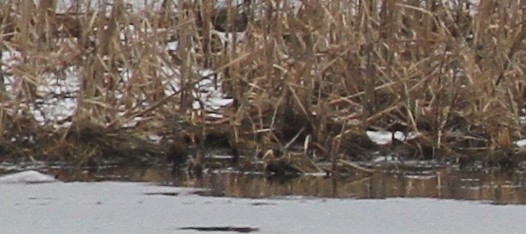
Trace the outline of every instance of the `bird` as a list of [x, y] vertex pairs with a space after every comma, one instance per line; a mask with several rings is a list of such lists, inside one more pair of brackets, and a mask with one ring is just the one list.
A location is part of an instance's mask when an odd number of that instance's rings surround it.
[[297, 175], [303, 174], [305, 172], [296, 166], [291, 158], [287, 156], [282, 156], [278, 154], [278, 150], [270, 149], [264, 154], [263, 158], [264, 164], [264, 170], [268, 173], [276, 176]]
[[199, 13], [202, 8], [198, 7], [197, 10], [197, 16], [196, 23], [199, 27], [203, 27], [205, 22], [209, 20], [212, 25], [212, 29], [213, 29], [219, 32], [228, 32], [232, 33], [237, 32], [244, 32], [248, 26], [249, 18], [247, 11], [250, 7], [251, 1], [246, 0], [242, 3], [230, 7], [226, 6], [223, 6], [212, 10], [211, 14], [207, 17], [203, 19], [203, 15]]
[[244, 0], [243, 2], [237, 5], [230, 8], [224, 7], [217, 9], [216, 13], [213, 18], [214, 29], [221, 32], [242, 32], [246, 30], [249, 21], [247, 12], [251, 5], [251, 0]]

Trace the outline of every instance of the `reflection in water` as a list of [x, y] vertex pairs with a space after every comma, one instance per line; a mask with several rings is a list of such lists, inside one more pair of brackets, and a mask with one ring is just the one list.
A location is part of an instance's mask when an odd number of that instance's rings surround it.
[[462, 172], [454, 170], [444, 169], [420, 172], [377, 173], [367, 176], [344, 177], [336, 180], [319, 176], [307, 176], [292, 178], [270, 178], [262, 175], [235, 173], [236, 172], [206, 174], [201, 178], [195, 178], [184, 172], [173, 173], [167, 167], [108, 167], [93, 173], [59, 169], [49, 169], [49, 173], [56, 174], [59, 179], [66, 181], [97, 181], [108, 180], [153, 182], [168, 186], [207, 188], [200, 194], [210, 196], [222, 196], [252, 198], [262, 198], [288, 196], [327, 197], [369, 199], [379, 199], [391, 197], [417, 197], [470, 200], [484, 200], [496, 204], [526, 204], [525, 173], [514, 173], [494, 172], [490, 173], [478, 172]]

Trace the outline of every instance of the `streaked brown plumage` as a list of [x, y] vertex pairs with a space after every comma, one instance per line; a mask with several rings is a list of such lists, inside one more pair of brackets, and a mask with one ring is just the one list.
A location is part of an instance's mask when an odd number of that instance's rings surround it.
[[264, 169], [265, 171], [274, 175], [282, 176], [287, 175], [296, 175], [303, 174], [303, 171], [297, 167], [293, 164], [292, 160], [289, 158], [285, 156], [279, 157], [279, 158], [275, 156], [274, 150], [269, 150], [264, 154], [263, 158], [264, 164], [265, 162]]

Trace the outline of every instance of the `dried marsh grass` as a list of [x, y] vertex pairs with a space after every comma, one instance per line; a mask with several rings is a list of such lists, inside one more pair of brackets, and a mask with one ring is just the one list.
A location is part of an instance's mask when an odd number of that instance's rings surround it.
[[[48, 128], [58, 122], [44, 118], [44, 124], [35, 121], [29, 131], [52, 130], [58, 144], [65, 144], [74, 131], [78, 136], [78, 130], [95, 124], [98, 134], [88, 134], [81, 142], [95, 138], [130, 139], [115, 136], [117, 132], [137, 136], [135, 145], [122, 144], [124, 148], [149, 147], [153, 155], [177, 154], [171, 144], [195, 144], [199, 155], [192, 163], [201, 165], [208, 137], [221, 135], [233, 150], [261, 150], [280, 147], [293, 140], [300, 141], [308, 136], [321, 152], [336, 162], [342, 153], [349, 159], [360, 158], [364, 148], [372, 146], [363, 135], [367, 129], [386, 129], [406, 132], [420, 132], [421, 136], [408, 143], [409, 155], [426, 158], [455, 157], [472, 150], [485, 151], [503, 150], [515, 157], [513, 140], [523, 138], [524, 103], [526, 96], [523, 70], [525, 29], [523, 24], [526, 2], [485, 0], [473, 4], [469, 1], [405, 0], [382, 1], [328, 0], [283, 1], [255, 0], [236, 5], [230, 0], [220, 9], [214, 1], [153, 1], [142, 10], [132, 8], [123, 0], [105, 1], [95, 5], [88, 1], [76, 1], [77, 5], [63, 12], [57, 10], [55, 0], [40, 0], [36, 6], [29, 1], [2, 1], [1, 6], [1, 49], [16, 54], [13, 61], [2, 65], [2, 118], [3, 142], [21, 133], [21, 128], [7, 126], [19, 123], [18, 119], [35, 119], [31, 111], [21, 111], [22, 106], [38, 108], [43, 99], [40, 87], [53, 79], [64, 79], [64, 69], [78, 69], [79, 88], [73, 93], [77, 108], [64, 119], [72, 123], [68, 128]], [[196, 85], [207, 79], [233, 99], [232, 104], [215, 111], [222, 114], [221, 119], [213, 118], [205, 103], [193, 104], [202, 93]], [[146, 139], [150, 135], [162, 135], [166, 146], [161, 147]]]

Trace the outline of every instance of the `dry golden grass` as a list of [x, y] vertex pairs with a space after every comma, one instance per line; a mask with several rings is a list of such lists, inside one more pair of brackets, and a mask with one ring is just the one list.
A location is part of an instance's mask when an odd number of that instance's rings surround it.
[[[512, 140], [523, 138], [524, 128], [520, 122], [526, 96], [523, 71], [525, 30], [524, 25], [526, 3], [522, 1], [481, 0], [478, 5], [470, 5], [466, 0], [449, 1], [449, 6], [438, 0], [419, 1], [411, 0], [377, 1], [333, 0], [278, 1], [262, 0], [218, 10], [213, 1], [162, 1], [161, 7], [144, 10], [130, 9], [123, 0], [105, 1], [112, 4], [95, 7], [87, 1], [77, 1], [78, 7], [65, 12], [56, 12], [56, 1], [41, 0], [38, 7], [26, 1], [5, 1], [1, 3], [1, 49], [19, 51], [21, 60], [1, 75], [13, 77], [22, 84], [17, 96], [1, 95], [3, 103], [14, 103], [15, 107], [1, 106], [1, 129], [6, 130], [6, 119], [18, 118], [20, 105], [37, 106], [38, 87], [49, 74], [59, 74], [70, 66], [79, 70], [81, 88], [78, 92], [78, 107], [71, 118], [74, 125], [84, 122], [96, 123], [108, 131], [123, 129], [137, 116], [145, 119], [133, 128], [139, 134], [176, 132], [182, 129], [195, 138], [203, 139], [218, 125], [227, 126], [226, 134], [233, 148], [266, 148], [287, 143], [301, 131], [302, 136], [311, 135], [314, 143], [324, 145], [328, 154], [335, 155], [363, 144], [357, 141], [368, 128], [388, 128], [396, 123], [406, 127], [405, 131], [418, 131], [423, 135], [412, 143], [422, 157], [435, 157], [439, 154], [454, 155], [475, 149], [492, 150], [513, 148]], [[223, 109], [224, 120], [209, 121], [205, 110], [196, 111], [192, 107], [195, 84], [204, 78], [198, 71], [209, 68], [220, 80], [226, 93], [234, 99], [234, 104]], [[238, 42], [222, 46], [214, 29], [245, 30], [245, 36]], [[166, 83], [179, 78], [180, 92], [165, 94]], [[166, 43], [177, 40], [178, 48], [173, 51], [166, 49]], [[178, 77], [165, 72], [167, 68], [179, 71]], [[200, 140], [198, 150], [204, 150], [206, 141]], [[124, 79], [123, 70], [131, 74]]]

